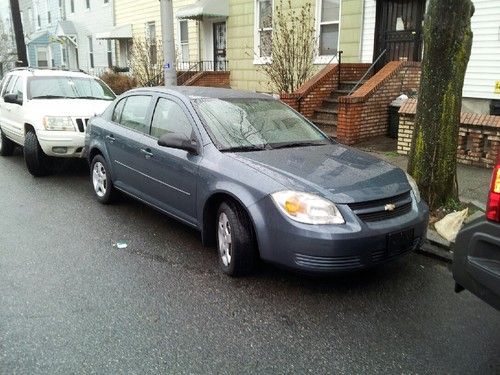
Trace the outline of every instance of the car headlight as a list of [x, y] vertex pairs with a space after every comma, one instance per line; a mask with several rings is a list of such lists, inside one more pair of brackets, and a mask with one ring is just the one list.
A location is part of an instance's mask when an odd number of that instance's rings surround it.
[[413, 178], [412, 176], [407, 173], [406, 174], [406, 175], [408, 182], [410, 185], [414, 194], [417, 203], [421, 202], [421, 198], [418, 186], [416, 182]]
[[63, 117], [45, 116], [43, 119], [43, 125], [46, 130], [55, 131], [74, 131], [76, 130], [72, 120], [70, 117]]
[[335, 204], [327, 200], [312, 194], [292, 191], [282, 191], [271, 194], [273, 200], [279, 209], [292, 219], [299, 222], [309, 224], [344, 224], [345, 221]]

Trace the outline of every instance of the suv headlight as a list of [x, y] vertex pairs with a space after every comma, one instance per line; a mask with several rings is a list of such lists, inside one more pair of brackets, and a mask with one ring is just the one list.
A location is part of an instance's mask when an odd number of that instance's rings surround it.
[[74, 131], [76, 130], [72, 120], [70, 117], [62, 117], [48, 116], [43, 117], [43, 125], [46, 130], [53, 131]]
[[309, 193], [290, 191], [282, 191], [271, 194], [273, 200], [277, 207], [291, 219], [302, 223], [311, 224], [344, 224], [345, 220], [338, 209], [335, 204], [325, 199]]
[[421, 202], [421, 198], [418, 186], [416, 182], [413, 178], [412, 176], [407, 173], [406, 174], [407, 180], [411, 187], [417, 203]]

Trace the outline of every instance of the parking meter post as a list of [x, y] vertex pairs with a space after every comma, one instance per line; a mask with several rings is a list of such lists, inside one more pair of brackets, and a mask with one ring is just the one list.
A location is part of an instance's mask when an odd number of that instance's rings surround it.
[[172, 0], [160, 0], [161, 23], [163, 47], [163, 60], [164, 82], [164, 86], [177, 86], [176, 58], [175, 51], [174, 26], [173, 7]]

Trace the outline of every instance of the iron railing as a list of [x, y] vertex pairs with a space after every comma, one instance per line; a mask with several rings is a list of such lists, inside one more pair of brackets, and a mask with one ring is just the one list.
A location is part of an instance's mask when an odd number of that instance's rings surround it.
[[349, 97], [352, 93], [356, 91], [360, 84], [367, 76], [370, 72], [375, 66], [378, 62], [383, 56], [386, 53], [387, 49], [384, 49], [374, 62], [372, 64], [361, 78], [361, 79], [357, 81], [356, 85], [352, 88], [348, 94]]

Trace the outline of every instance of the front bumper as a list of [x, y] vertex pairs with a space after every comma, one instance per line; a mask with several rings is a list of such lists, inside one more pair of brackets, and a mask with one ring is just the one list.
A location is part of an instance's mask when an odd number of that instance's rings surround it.
[[[426, 237], [429, 213], [426, 204], [422, 202], [418, 204], [413, 199], [411, 211], [401, 216], [376, 222], [362, 222], [347, 206], [337, 205], [346, 221], [344, 225], [309, 225], [296, 222], [288, 218], [277, 209], [270, 198], [266, 198], [249, 208], [255, 226], [261, 259], [288, 268], [309, 273], [328, 274], [367, 268], [390, 261], [418, 248]], [[388, 235], [408, 230], [413, 231], [413, 238], [406, 248], [401, 248], [396, 251], [388, 251]]]
[[41, 147], [45, 154], [56, 157], [84, 157], [84, 153], [85, 133], [81, 132], [55, 131], [37, 131], [37, 137]]

